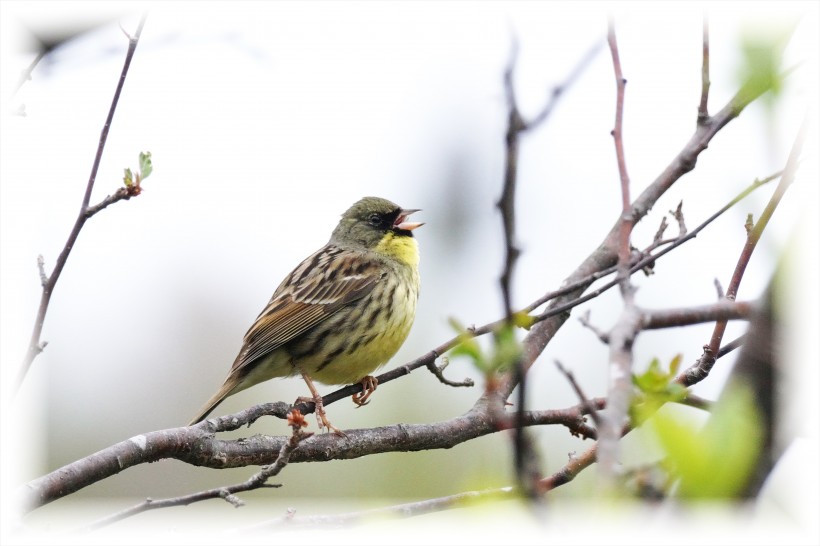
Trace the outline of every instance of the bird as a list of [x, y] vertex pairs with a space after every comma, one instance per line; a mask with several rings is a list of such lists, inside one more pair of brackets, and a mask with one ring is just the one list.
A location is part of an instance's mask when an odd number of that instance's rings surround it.
[[406, 340], [414, 320], [420, 285], [418, 244], [412, 232], [424, 224], [410, 221], [409, 216], [421, 209], [405, 209], [386, 199], [371, 196], [362, 198], [345, 211], [326, 244], [304, 260], [284, 278], [245, 335], [242, 346], [222, 386], [204, 405], [190, 422], [191, 426], [204, 420], [225, 398], [272, 378], [302, 376], [310, 392], [319, 428], [345, 435], [328, 420], [314, 380], [328, 385], [363, 384], [363, 391], [352, 397], [357, 406], [365, 405], [379, 383], [370, 374], [390, 360]]

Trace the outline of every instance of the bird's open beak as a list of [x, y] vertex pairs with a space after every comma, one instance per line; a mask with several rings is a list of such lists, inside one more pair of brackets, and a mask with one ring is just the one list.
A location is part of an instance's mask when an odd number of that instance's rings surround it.
[[421, 210], [422, 209], [403, 209], [398, 216], [395, 221], [393, 227], [400, 230], [406, 230], [411, 231], [423, 225], [423, 222], [408, 222], [407, 220], [410, 215]]

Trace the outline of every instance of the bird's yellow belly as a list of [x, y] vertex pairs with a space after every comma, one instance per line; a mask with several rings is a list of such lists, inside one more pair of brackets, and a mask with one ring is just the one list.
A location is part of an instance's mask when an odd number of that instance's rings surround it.
[[[418, 294], [418, 283], [417, 278], [403, 286], [378, 285], [369, 296], [362, 299], [358, 304], [341, 310], [324, 322], [296, 345], [287, 347], [295, 365], [300, 366], [314, 379], [322, 383], [334, 385], [355, 383], [385, 364], [394, 356], [407, 337], [413, 322]], [[386, 303], [380, 306], [381, 311], [377, 312], [369, 298], [385, 299]], [[295, 368], [294, 373], [298, 374], [299, 370]]]

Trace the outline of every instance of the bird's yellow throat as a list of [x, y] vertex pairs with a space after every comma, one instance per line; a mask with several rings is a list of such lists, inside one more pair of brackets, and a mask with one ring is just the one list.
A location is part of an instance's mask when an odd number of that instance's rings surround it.
[[388, 232], [380, 241], [375, 250], [378, 253], [390, 256], [411, 267], [417, 267], [419, 262], [419, 255], [417, 242], [414, 238], [404, 235], [399, 235], [393, 232]]

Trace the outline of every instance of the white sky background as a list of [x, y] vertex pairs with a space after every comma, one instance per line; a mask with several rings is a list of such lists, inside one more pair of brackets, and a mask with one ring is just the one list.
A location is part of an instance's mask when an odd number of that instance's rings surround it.
[[[422, 293], [416, 324], [405, 347], [388, 367], [408, 361], [452, 336], [447, 317], [481, 325], [500, 316], [502, 305], [496, 281], [502, 266], [501, 226], [494, 204], [501, 190], [505, 109], [501, 80], [514, 32], [521, 45], [515, 83], [522, 112], [532, 116], [591, 46], [604, 37], [608, 12], [615, 13], [622, 65], [626, 78], [625, 145], [634, 198], [669, 162], [693, 133], [700, 88], [702, 5], [559, 3], [179, 3], [152, 7], [116, 113], [92, 200], [95, 204], [120, 185], [124, 166], [136, 167], [138, 151], [151, 150], [155, 169], [140, 197], [110, 207], [87, 222], [53, 296], [42, 339], [49, 343], [13, 404], [7, 395], [27, 342], [39, 298], [36, 256], [43, 253], [49, 272], [74, 222], [127, 47], [118, 23], [131, 33], [138, 22], [134, 4], [2, 3], [2, 183], [0, 187], [3, 415], [17, 416], [24, 407], [35, 415], [25, 437], [38, 433], [42, 443], [28, 458], [30, 478], [140, 432], [182, 425], [222, 382], [244, 333], [281, 279], [303, 258], [325, 243], [341, 212], [363, 195], [382, 195], [408, 208], [421, 208]], [[612, 139], [615, 93], [610, 53], [603, 47], [542, 128], [522, 138], [517, 235], [523, 254], [516, 271], [514, 301], [520, 307], [557, 286], [600, 241], [618, 216], [620, 197]], [[740, 28], [768, 29], [805, 13], [787, 52], [788, 64], [805, 61], [770, 116], [755, 104], [716, 137], [694, 171], [682, 178], [635, 232], [637, 246], [648, 245], [662, 215], [682, 198], [688, 226], [693, 228], [755, 179], [781, 169], [805, 112], [816, 118], [818, 4], [731, 3], [709, 5], [712, 53], [710, 111], [718, 111], [736, 91]], [[743, 220], [749, 211], [758, 217], [772, 191], [764, 188], [657, 266], [655, 277], [636, 277], [639, 305], [660, 308], [709, 303], [715, 299], [714, 277], [727, 284], [744, 239]], [[798, 245], [802, 310], [817, 319], [817, 170], [812, 157], [774, 216], [740, 289], [742, 300], [760, 295], [786, 242]], [[381, 388], [370, 407], [354, 412], [343, 402], [330, 407], [332, 421], [343, 428], [446, 419], [467, 409], [479, 392], [446, 388], [422, 370]], [[565, 407], [578, 401], [551, 361], [558, 359], [575, 372], [590, 397], [605, 394], [607, 348], [572, 318], [543, 355], [529, 381], [539, 408]], [[18, 94], [11, 94], [20, 72], [34, 56], [24, 51], [26, 29], [95, 19], [109, 9], [110, 21], [44, 59]], [[687, 364], [696, 359], [712, 328], [708, 326], [641, 335], [635, 351], [638, 370], [656, 356], [666, 363], [679, 352]], [[267, 400], [289, 400], [306, 393], [300, 379], [268, 383], [226, 401], [217, 411], [225, 413]], [[550, 472], [560, 468], [569, 449], [583, 449], [562, 431], [541, 436]], [[159, 496], [192, 492], [201, 473], [185, 470], [193, 489], [120, 483], [111, 493]], [[607, 329], [620, 311], [616, 292], [591, 306], [593, 323]], [[729, 367], [721, 363], [697, 392], [714, 398]], [[457, 360], [446, 373], [456, 380], [479, 373]], [[139, 479], [173, 482], [153, 464]], [[257, 432], [281, 435], [281, 424], [267, 422]], [[816, 358], [802, 372], [817, 384]], [[804, 149], [817, 150], [815, 123]], [[816, 398], [811, 398], [809, 429], [816, 425]], [[227, 483], [224, 475], [209, 473], [210, 485]], [[26, 117], [7, 115], [23, 103]], [[727, 341], [744, 331], [738, 324], [727, 335]]]

